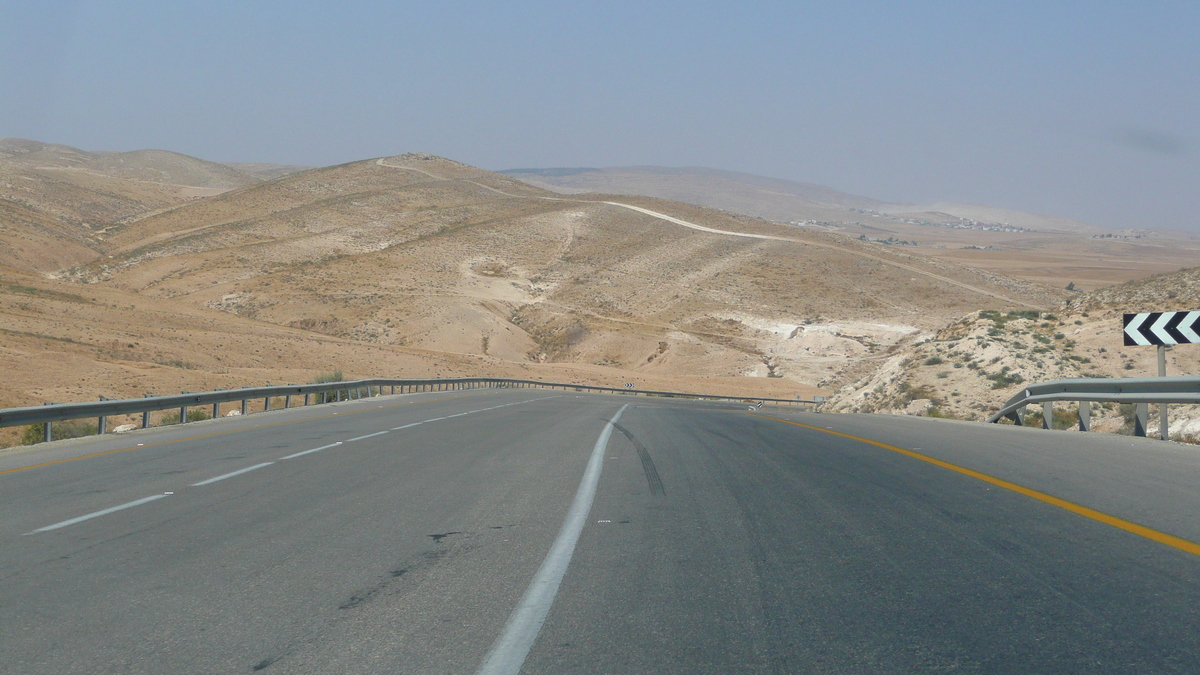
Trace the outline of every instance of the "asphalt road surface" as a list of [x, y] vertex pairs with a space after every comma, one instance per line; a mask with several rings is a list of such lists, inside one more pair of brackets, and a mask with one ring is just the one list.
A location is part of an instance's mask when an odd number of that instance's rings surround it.
[[0, 452], [0, 673], [523, 673], [1196, 672], [1200, 667], [1200, 545], [1200, 448], [1138, 439], [911, 418], [800, 413], [793, 409], [543, 390], [498, 390], [391, 396]]

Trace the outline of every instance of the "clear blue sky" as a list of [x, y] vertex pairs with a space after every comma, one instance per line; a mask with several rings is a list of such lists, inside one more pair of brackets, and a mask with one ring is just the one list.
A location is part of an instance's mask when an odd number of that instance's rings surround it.
[[210, 159], [322, 165], [409, 151], [431, 152], [486, 168], [635, 165], [706, 166], [819, 183], [879, 199], [916, 202], [944, 199], [1052, 213], [1111, 227], [1160, 226], [1200, 231], [1200, 2], [618, 2], [65, 2], [0, 2], [0, 134], [97, 149], [165, 148]]

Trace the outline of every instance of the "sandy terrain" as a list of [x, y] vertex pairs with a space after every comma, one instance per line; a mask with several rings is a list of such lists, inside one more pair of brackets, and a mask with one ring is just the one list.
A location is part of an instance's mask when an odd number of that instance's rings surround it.
[[[839, 407], [869, 406], [892, 411], [911, 389], [889, 393], [914, 377], [913, 363], [962, 316], [975, 316], [969, 330], [987, 331], [978, 310], [1038, 312], [1080, 297], [1063, 289], [928, 255], [928, 250], [852, 237], [834, 227], [790, 225], [690, 204], [639, 196], [563, 195], [443, 158], [415, 153], [261, 178], [271, 167], [236, 169], [163, 153], [73, 154], [70, 148], [0, 143], [0, 248], [0, 366], [7, 370], [0, 407], [301, 381], [340, 369], [345, 377], [499, 375], [676, 390], [792, 398], [839, 391]], [[950, 414], [973, 414], [994, 395], [956, 372], [945, 378], [958, 392], [937, 405]], [[900, 409], [926, 413], [911, 396]], [[971, 356], [993, 366], [991, 352]], [[1145, 246], [1145, 240], [1121, 241], [1120, 246]]]
[[626, 167], [603, 169], [514, 170], [504, 173], [544, 188], [572, 195], [592, 193], [651, 196], [695, 204], [797, 226], [819, 228], [854, 238], [916, 242], [912, 250], [924, 255], [1060, 288], [1074, 282], [1077, 289], [1088, 290], [1189, 267], [1200, 259], [1200, 235], [1134, 223], [1127, 230], [1109, 231], [1065, 218], [978, 205], [943, 203], [921, 205], [890, 204], [816, 185], [702, 168]]

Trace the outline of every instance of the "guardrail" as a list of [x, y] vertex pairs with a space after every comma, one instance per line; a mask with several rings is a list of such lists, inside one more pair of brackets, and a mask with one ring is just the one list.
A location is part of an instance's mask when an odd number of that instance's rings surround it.
[[1135, 405], [1134, 435], [1146, 437], [1150, 404], [1200, 404], [1200, 377], [1159, 377], [1152, 378], [1067, 379], [1029, 385], [1006, 402], [1000, 411], [988, 418], [987, 422], [996, 423], [1006, 417], [1019, 425], [1023, 424], [1022, 412], [1028, 405], [1042, 404], [1043, 428], [1051, 428], [1053, 417], [1053, 403], [1063, 401], [1079, 402], [1079, 426], [1082, 431], [1090, 430], [1090, 402], [1105, 402]]
[[[0, 409], [0, 427], [43, 423], [45, 441], [52, 440], [52, 422], [75, 419], [97, 418], [99, 434], [106, 433], [106, 418], [110, 416], [142, 413], [142, 428], [150, 427], [150, 412], [173, 409], [179, 409], [179, 424], [186, 424], [188, 408], [212, 406], [212, 418], [220, 417], [220, 404], [232, 402], [241, 402], [240, 414], [248, 414], [249, 401], [261, 398], [264, 402], [264, 412], [270, 410], [271, 399], [284, 397], [284, 408], [291, 408], [293, 397], [303, 396], [303, 405], [355, 399], [383, 394], [385, 388], [390, 388], [390, 394], [487, 388], [542, 388], [714, 400], [758, 401], [794, 404], [817, 404], [814, 400], [789, 399], [720, 395], [635, 389], [505, 378], [437, 378], [433, 379], [377, 379], [297, 385], [269, 386], [120, 400], [108, 399], [92, 402]], [[319, 396], [321, 400], [315, 402], [313, 396]]]

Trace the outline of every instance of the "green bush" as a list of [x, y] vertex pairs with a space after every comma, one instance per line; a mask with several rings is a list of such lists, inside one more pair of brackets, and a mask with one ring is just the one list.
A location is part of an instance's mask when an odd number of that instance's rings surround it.
[[942, 410], [939, 406], [934, 405], [929, 407], [926, 411], [926, 416], [935, 418], [950, 419], [961, 419], [960, 417], [952, 412]]
[[1123, 426], [1119, 429], [1117, 433], [1123, 435], [1133, 435], [1135, 426], [1136, 416], [1136, 404], [1123, 403], [1118, 405], [1118, 411], [1123, 419]]
[[[204, 410], [199, 408], [189, 408], [187, 411], [187, 422], [194, 422], [210, 419], [211, 415]], [[179, 416], [178, 412], [172, 412], [161, 418], [158, 423], [160, 425], [170, 425], [179, 423]]]
[[[1058, 430], [1062, 430], [1075, 427], [1079, 422], [1079, 416], [1077, 411], [1073, 409], [1055, 409], [1053, 415], [1052, 428]], [[1030, 411], [1024, 418], [1025, 426], [1042, 427], [1043, 417], [1040, 411]]]
[[[75, 420], [52, 422], [52, 440], [59, 440], [94, 435], [98, 433], [98, 425], [97, 421]], [[21, 445], [29, 445], [44, 442], [44, 429], [42, 423], [26, 426], [21, 437]]]
[[[341, 370], [337, 370], [319, 375], [311, 381], [312, 384], [333, 383], [345, 381]], [[334, 389], [329, 391], [321, 392], [314, 394], [314, 401], [317, 403], [325, 403], [337, 400], [337, 393]]]
[[995, 373], [984, 376], [993, 382], [992, 389], [1000, 389], [1023, 383], [1025, 380], [1021, 375], [1008, 373], [1006, 368], [1001, 372]]
[[924, 362], [924, 365], [928, 366], [944, 364], [944, 360], [941, 356], [935, 355], [928, 357]]

